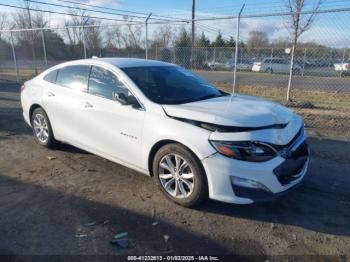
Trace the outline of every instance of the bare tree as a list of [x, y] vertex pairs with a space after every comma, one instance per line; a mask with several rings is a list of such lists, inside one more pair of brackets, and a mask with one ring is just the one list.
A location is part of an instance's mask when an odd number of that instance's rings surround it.
[[174, 28], [169, 25], [162, 25], [164, 26], [159, 26], [154, 32], [154, 40], [152, 45], [158, 45], [165, 48], [169, 47], [173, 44], [176, 37], [176, 28]]
[[285, 0], [285, 5], [288, 10], [289, 14], [286, 26], [291, 35], [292, 39], [292, 49], [291, 56], [290, 73], [287, 92], [287, 101], [290, 101], [290, 93], [291, 85], [293, 70], [294, 57], [296, 46], [297, 48], [298, 41], [301, 35], [305, 32], [310, 29], [313, 22], [316, 16], [317, 12], [320, 8], [324, 0], [314, 0], [314, 4], [311, 10], [308, 14], [303, 14], [304, 11], [306, 11], [307, 3], [310, 3], [310, 0]]
[[126, 47], [129, 47], [135, 49], [139, 49], [141, 45], [142, 42], [141, 37], [142, 30], [142, 26], [138, 25], [133, 25], [129, 23], [126, 26], [128, 32], [124, 37], [123, 36]]
[[89, 24], [90, 20], [90, 16], [89, 18], [84, 10], [79, 10], [69, 9], [68, 12], [71, 15], [69, 19], [64, 22], [66, 28], [65, 33], [66, 36], [70, 45], [76, 45], [82, 42], [83, 42], [84, 32], [84, 31], [83, 27], [88, 24]]
[[121, 49], [123, 45], [123, 41], [121, 27], [115, 27], [108, 30], [106, 36], [106, 45], [109, 47], [116, 47], [119, 49]]
[[91, 19], [88, 23], [89, 27], [85, 27], [85, 39], [87, 47], [90, 50], [89, 55], [99, 55], [102, 45], [102, 36], [103, 32], [101, 24], [101, 21], [96, 21], [98, 20]]
[[269, 43], [269, 40], [266, 32], [254, 30], [249, 32], [249, 37], [247, 41], [247, 46], [252, 49], [262, 47], [267, 47]]
[[[8, 17], [6, 13], [0, 13], [0, 30], [1, 30], [7, 29], [9, 25], [9, 22]], [[2, 32], [0, 31], [0, 41], [2, 38]]]
[[[14, 26], [21, 29], [25, 29], [42, 28], [48, 26], [48, 20], [44, 13], [37, 11], [32, 12], [29, 1], [24, 1], [24, 5], [25, 9], [20, 10], [13, 14], [13, 18]], [[37, 65], [37, 52], [40, 47], [39, 40], [41, 44], [41, 31], [37, 30], [18, 32], [14, 35], [20, 47], [22, 47], [26, 54], [28, 46], [31, 48], [32, 57], [32, 61], [34, 66], [35, 74], [39, 73], [38, 72]]]

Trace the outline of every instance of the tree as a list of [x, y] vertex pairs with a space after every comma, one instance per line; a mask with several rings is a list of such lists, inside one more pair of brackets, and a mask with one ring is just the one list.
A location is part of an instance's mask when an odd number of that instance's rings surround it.
[[[6, 13], [0, 13], [0, 30], [1, 30], [7, 29], [9, 25], [9, 22], [8, 17]], [[3, 33], [0, 31], [0, 40], [2, 39]]]
[[123, 41], [121, 27], [114, 27], [110, 29], [109, 29], [106, 34], [106, 46], [110, 48], [115, 47], [119, 49], [121, 49], [123, 45]]
[[269, 40], [267, 35], [266, 32], [254, 30], [249, 32], [249, 37], [247, 41], [247, 44], [248, 48], [253, 49], [263, 47], [267, 47], [269, 43]]
[[201, 36], [197, 41], [196, 45], [199, 47], [209, 47], [210, 45], [210, 40], [205, 36], [204, 32], [202, 32]]
[[[39, 54], [39, 57], [43, 57], [43, 51], [41, 41], [41, 31], [37, 30], [33, 30], [31, 31], [26, 31], [18, 32], [14, 35], [17, 40], [18, 49], [24, 57], [28, 57], [28, 47], [30, 47], [32, 55], [31, 57], [33, 64], [36, 75], [38, 73], [37, 64], [37, 54]], [[47, 18], [43, 13], [38, 11], [34, 12], [31, 11], [29, 1], [25, 1], [25, 9], [20, 10], [13, 14], [13, 18], [14, 26], [18, 28], [23, 29], [41, 28], [46, 27], [49, 23]]]
[[176, 30], [169, 25], [162, 25], [164, 26], [159, 26], [154, 32], [154, 40], [152, 44], [152, 46], [158, 45], [160, 47], [166, 48], [170, 47], [173, 43], [176, 37]]
[[226, 47], [235, 47], [236, 43], [236, 42], [232, 36], [231, 35], [229, 39], [226, 43]]
[[122, 38], [124, 42], [125, 48], [132, 51], [140, 51], [141, 49], [142, 42], [141, 38], [142, 32], [143, 27], [140, 25], [132, 25], [132, 20], [127, 20], [129, 23], [125, 26], [126, 28], [126, 32], [122, 34]]
[[180, 33], [177, 37], [175, 41], [175, 47], [190, 47], [191, 43], [191, 39], [190, 35], [186, 30], [185, 28], [182, 28]]
[[175, 41], [175, 48], [176, 46], [175, 53], [175, 62], [176, 64], [180, 64], [186, 68], [190, 67], [191, 63], [191, 35], [187, 32], [185, 28], [182, 28], [180, 32]]
[[290, 67], [291, 67], [288, 85], [287, 92], [287, 101], [290, 101], [290, 94], [291, 84], [292, 78], [295, 49], [297, 48], [298, 40], [303, 33], [309, 30], [316, 16], [317, 12], [322, 4], [324, 0], [315, 0], [314, 5], [311, 12], [307, 14], [303, 14], [307, 6], [306, 2], [310, 3], [310, 0], [285, 0], [285, 5], [288, 10], [289, 14], [287, 22], [287, 30], [290, 32], [292, 40], [292, 45], [291, 60]]
[[52, 30], [44, 30], [45, 44], [46, 45], [47, 59], [55, 59], [60, 60], [65, 59], [70, 57], [67, 54], [67, 47], [62, 37], [58, 34]]
[[103, 32], [101, 28], [101, 22], [93, 19], [91, 19], [88, 23], [89, 26], [85, 28], [85, 39], [87, 48], [89, 52], [88, 53], [89, 58], [93, 55], [98, 56], [100, 53], [102, 46], [102, 34]]
[[213, 47], [225, 47], [226, 43], [222, 36], [222, 34], [219, 30], [217, 37], [216, 38], [212, 44]]
[[83, 42], [84, 34], [84, 28], [82, 28], [90, 22], [90, 17], [88, 17], [85, 10], [77, 10], [71, 9], [67, 12], [72, 15], [70, 16], [69, 20], [65, 20], [65, 28], [66, 26], [65, 34], [67, 38], [70, 45], [77, 45]]

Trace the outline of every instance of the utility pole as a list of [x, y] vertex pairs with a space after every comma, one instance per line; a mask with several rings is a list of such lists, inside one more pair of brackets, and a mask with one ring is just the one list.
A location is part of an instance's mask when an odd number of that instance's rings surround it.
[[195, 39], [195, 0], [192, 0], [192, 30], [191, 47], [191, 68], [193, 68], [194, 53]]

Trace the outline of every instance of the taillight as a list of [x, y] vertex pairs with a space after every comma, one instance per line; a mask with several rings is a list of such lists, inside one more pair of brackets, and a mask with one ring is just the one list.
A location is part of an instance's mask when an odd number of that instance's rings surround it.
[[24, 83], [21, 87], [21, 91], [22, 93], [25, 88], [25, 86]]

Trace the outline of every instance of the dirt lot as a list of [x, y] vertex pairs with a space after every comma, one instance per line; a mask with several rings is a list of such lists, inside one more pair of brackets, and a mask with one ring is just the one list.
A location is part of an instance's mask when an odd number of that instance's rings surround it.
[[[47, 150], [36, 144], [30, 130], [22, 119], [17, 85], [0, 85], [0, 254], [63, 255], [92, 254], [96, 255], [107, 254], [111, 255], [122, 254], [212, 254], [259, 255], [259, 261], [274, 255], [350, 255], [350, 142], [314, 137], [309, 138], [312, 154], [309, 172], [303, 185], [289, 194], [273, 202], [246, 206], [231, 205], [210, 201], [195, 209], [185, 209], [167, 201], [156, 187], [152, 178], [67, 145], [61, 145], [55, 150]], [[130, 244], [129, 248], [123, 249], [109, 243], [113, 236], [117, 232], [128, 232]], [[171, 238], [165, 245], [164, 234]], [[332, 260], [336, 257], [325, 256], [325, 260]], [[49, 160], [49, 156], [56, 158]], [[297, 260], [302, 257], [293, 257]]]

